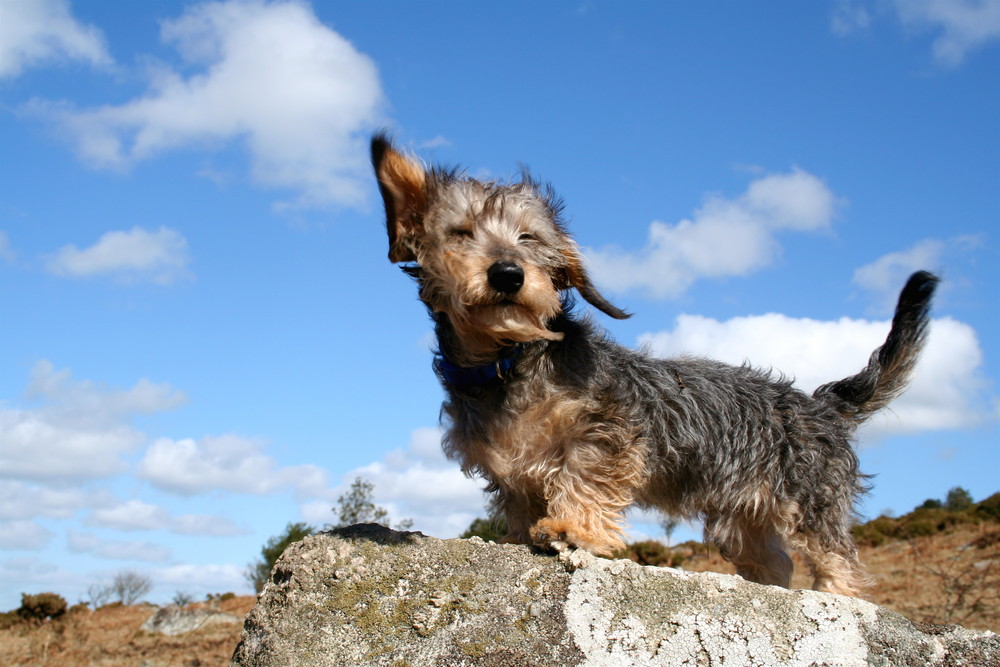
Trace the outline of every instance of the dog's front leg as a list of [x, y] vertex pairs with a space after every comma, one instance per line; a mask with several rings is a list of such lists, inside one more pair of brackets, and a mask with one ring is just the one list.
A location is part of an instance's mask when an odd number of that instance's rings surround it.
[[569, 547], [581, 548], [597, 555], [611, 555], [624, 547], [622, 522], [624, 512], [633, 502], [645, 470], [641, 448], [628, 446], [609, 448], [606, 441], [595, 444], [588, 443], [576, 444], [567, 450], [563, 467], [546, 485], [545, 494], [547, 502], [546, 516], [535, 523], [529, 531], [532, 542], [538, 546], [561, 551]]

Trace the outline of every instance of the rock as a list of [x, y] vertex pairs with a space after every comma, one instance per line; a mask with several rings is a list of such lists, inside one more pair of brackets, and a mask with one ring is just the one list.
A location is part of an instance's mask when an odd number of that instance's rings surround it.
[[250, 615], [231, 664], [250, 667], [342, 665], [432, 666], [490, 665], [495, 666], [585, 665], [589, 667], [748, 665], [908, 665], [1000, 665], [1000, 636], [953, 626], [920, 626], [893, 612], [856, 598], [752, 584], [736, 576], [641, 566], [627, 560], [604, 560], [579, 551], [552, 556], [521, 546], [486, 543], [478, 538], [442, 540], [367, 524], [312, 536], [290, 546], [279, 560]]
[[219, 623], [238, 623], [240, 619], [233, 615], [202, 608], [188, 609], [172, 605], [159, 608], [140, 628], [144, 631], [172, 636], [192, 631], [208, 624]]

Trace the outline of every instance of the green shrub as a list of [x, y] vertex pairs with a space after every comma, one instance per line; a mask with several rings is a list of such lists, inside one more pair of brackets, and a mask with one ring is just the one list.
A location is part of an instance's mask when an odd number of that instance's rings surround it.
[[888, 536], [882, 532], [874, 525], [874, 521], [869, 523], [856, 525], [852, 529], [852, 534], [855, 540], [859, 545], [872, 546], [879, 546], [887, 542]]
[[1000, 521], [1000, 491], [977, 503], [973, 511], [977, 516], [989, 521]]
[[231, 592], [225, 592], [227, 593], [215, 594], [211, 593], [207, 594], [206, 598], [206, 602], [224, 602], [232, 599], [236, 597], [235, 593]]
[[654, 541], [644, 541], [631, 544], [626, 547], [625, 557], [626, 557], [642, 565], [662, 566], [671, 564], [671, 550], [660, 542]]
[[22, 606], [17, 610], [19, 615], [26, 620], [33, 621], [40, 621], [50, 618], [57, 618], [66, 613], [68, 605], [64, 598], [54, 593], [46, 592], [33, 595], [22, 593]]
[[505, 519], [501, 517], [495, 518], [478, 518], [474, 519], [467, 530], [459, 536], [460, 538], [466, 539], [476, 536], [488, 542], [491, 541], [498, 542], [508, 533]]
[[933, 535], [938, 532], [938, 524], [932, 517], [921, 517], [905, 522], [896, 533], [893, 537], [904, 540]]

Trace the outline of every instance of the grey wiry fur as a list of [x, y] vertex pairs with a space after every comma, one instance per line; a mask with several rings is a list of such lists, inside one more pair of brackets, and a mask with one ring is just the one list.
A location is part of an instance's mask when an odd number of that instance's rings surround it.
[[560, 206], [551, 192], [528, 178], [513, 184], [476, 181], [452, 171], [428, 169], [377, 134], [372, 141], [373, 162], [386, 207], [391, 261], [406, 263], [435, 322], [441, 358], [436, 366], [448, 396], [443, 408], [446, 453], [468, 472], [488, 479], [496, 510], [506, 516], [509, 540], [558, 549], [574, 546], [606, 555], [621, 547], [621, 514], [632, 504], [658, 509], [674, 516], [703, 519], [706, 533], [743, 576], [754, 581], [789, 586], [792, 566], [785, 547], [802, 549], [811, 565], [816, 589], [852, 594], [864, 583], [850, 529], [855, 499], [866, 490], [850, 440], [858, 425], [904, 389], [924, 341], [936, 278], [925, 271], [913, 274], [903, 291], [888, 339], [859, 374], [818, 388], [811, 397], [764, 371], [695, 358], [659, 360], [615, 344], [568, 308], [570, 288], [610, 317], [628, 317], [599, 294], [584, 270], [578, 250], [559, 219]]

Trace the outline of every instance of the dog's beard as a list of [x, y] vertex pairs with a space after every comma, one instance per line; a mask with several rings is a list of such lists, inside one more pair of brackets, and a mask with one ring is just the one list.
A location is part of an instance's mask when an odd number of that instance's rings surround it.
[[557, 341], [563, 339], [563, 334], [549, 330], [546, 322], [558, 312], [538, 312], [520, 303], [505, 302], [497, 305], [477, 306], [465, 309], [470, 327], [488, 334], [498, 341], [517, 342], [523, 343], [541, 339]]
[[520, 303], [504, 302], [496, 304], [452, 307], [447, 313], [460, 343], [461, 349], [453, 351], [458, 358], [452, 360], [461, 365], [472, 366], [494, 361], [500, 351], [512, 344], [543, 340], [558, 341], [563, 339], [563, 333], [548, 330], [547, 321], [559, 312], [559, 308], [540, 312]]

